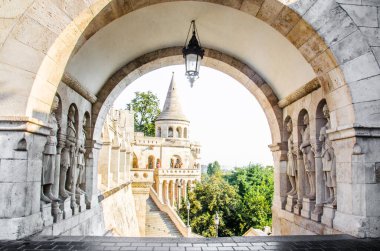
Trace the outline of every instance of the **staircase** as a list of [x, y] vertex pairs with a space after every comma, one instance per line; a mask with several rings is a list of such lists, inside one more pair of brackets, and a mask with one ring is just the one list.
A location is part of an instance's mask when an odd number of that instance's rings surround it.
[[146, 226], [145, 224], [146, 237], [182, 237], [181, 233], [178, 230], [169, 217], [165, 212], [160, 211], [150, 196], [147, 201], [146, 210], [147, 208], [146, 215]]

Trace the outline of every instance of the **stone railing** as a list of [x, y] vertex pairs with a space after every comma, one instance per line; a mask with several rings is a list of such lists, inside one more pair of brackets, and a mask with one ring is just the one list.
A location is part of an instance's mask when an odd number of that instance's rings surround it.
[[156, 168], [155, 170], [154, 168], [155, 175], [162, 176], [191, 176], [189, 177], [197, 176], [197, 177], [201, 175], [201, 170], [197, 168], [191, 169], [173, 168], [168, 169]]
[[153, 169], [139, 169], [133, 168], [135, 169], [131, 169], [131, 182], [134, 183], [153, 183]]
[[191, 229], [191, 228], [186, 226], [185, 224], [178, 215], [173, 208], [167, 205], [162, 203], [159, 199], [157, 194], [154, 190], [152, 187], [150, 190], [150, 196], [160, 211], [165, 212], [181, 234], [185, 237], [200, 237], [197, 235], [192, 234]]

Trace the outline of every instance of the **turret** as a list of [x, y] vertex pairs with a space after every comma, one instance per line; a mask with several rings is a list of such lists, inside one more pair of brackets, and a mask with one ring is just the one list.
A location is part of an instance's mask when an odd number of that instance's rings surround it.
[[155, 124], [156, 132], [156, 137], [171, 138], [176, 138], [189, 139], [189, 126], [190, 122], [183, 113], [181, 105], [179, 96], [177, 92], [176, 84], [173, 73], [164, 105], [163, 110], [156, 120]]

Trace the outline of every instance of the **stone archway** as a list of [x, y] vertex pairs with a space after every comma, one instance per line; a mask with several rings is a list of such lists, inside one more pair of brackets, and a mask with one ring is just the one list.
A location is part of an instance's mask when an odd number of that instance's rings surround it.
[[[380, 119], [377, 111], [380, 106], [380, 94], [377, 83], [380, 75], [378, 45], [376, 37], [380, 20], [367, 18], [370, 14], [358, 18], [357, 13], [358, 8], [369, 9], [369, 14], [378, 7], [374, 4], [358, 6], [322, 0], [311, 1], [301, 0], [284, 5], [286, 1], [266, 0], [254, 2], [245, 0], [215, 2], [214, 0], [205, 1], [219, 6], [223, 5], [264, 22], [275, 29], [293, 45], [311, 66], [318, 79], [277, 102], [279, 113], [272, 116], [282, 126], [282, 118], [289, 114], [294, 121], [302, 107], [314, 107], [312, 95], [321, 95], [325, 98], [331, 112], [331, 120], [332, 130], [330, 134], [336, 148], [342, 150], [337, 159], [341, 173], [338, 190], [338, 202], [343, 203], [334, 220], [335, 226], [341, 231], [358, 236], [378, 236], [377, 228], [378, 224], [379, 207], [373, 206], [372, 194], [378, 189], [378, 181], [370, 180], [361, 177], [376, 177], [379, 159], [375, 150], [379, 140]], [[45, 123], [50, 112], [52, 102], [70, 57], [79, 51], [83, 44], [101, 29], [120, 17], [146, 7], [160, 4], [168, 1], [152, 1], [82, 0], [76, 1], [76, 8], [70, 8], [70, 2], [60, 3], [38, 0], [17, 0], [0, 7], [3, 26], [0, 37], [1, 105], [0, 116], [5, 138], [1, 143], [5, 151], [0, 154], [0, 159], [9, 160], [17, 160], [20, 166], [31, 167], [41, 164], [43, 144], [49, 129]], [[31, 202], [31, 208], [18, 210], [14, 213], [6, 211], [3, 221], [8, 223], [17, 217], [17, 222], [12, 225], [11, 236], [23, 236], [41, 230], [41, 224], [38, 198]], [[39, 187], [38, 180], [31, 182], [27, 173], [22, 175], [11, 169], [9, 175], [20, 179], [16, 187], [21, 191], [29, 191], [20, 195], [11, 195], [10, 201], [24, 201], [31, 200], [30, 187]], [[280, 125], [272, 147], [277, 170], [283, 170], [286, 163]], [[112, 88], [97, 94], [99, 101], [93, 108], [94, 119], [101, 114], [101, 109], [109, 104], [104, 102], [111, 93]], [[25, 141], [30, 152], [25, 158], [25, 152], [20, 153], [16, 143]], [[285, 179], [279, 172], [275, 178], [278, 185]], [[272, 92], [269, 85], [261, 90], [265, 95]], [[353, 191], [358, 188], [363, 192], [352, 197]], [[24, 207], [13, 202], [11, 208]], [[6, 180], [1, 185], [17, 184]], [[309, 94], [319, 86], [323, 86], [317, 92]], [[280, 201], [275, 201], [274, 206], [280, 208]], [[31, 227], [28, 222], [36, 222]], [[270, 104], [275, 101], [268, 98]], [[280, 215], [284, 220], [287, 215]], [[232, 60], [229, 64], [239, 62]], [[277, 190], [275, 196], [282, 192]], [[25, 231], [19, 234], [18, 229]], [[359, 198], [359, 204], [354, 198]], [[353, 222], [348, 227], [347, 222]], [[350, 191], [348, 195], [344, 191]]]
[[[168, 48], [149, 53], [138, 58], [122, 67], [112, 76], [109, 79], [99, 93], [97, 101], [93, 106], [94, 130], [93, 139], [98, 139], [107, 113], [115, 100], [126, 87], [136, 79], [142, 75], [154, 70], [165, 66], [183, 64], [182, 52], [180, 47]], [[226, 73], [241, 83], [248, 91], [254, 95], [262, 107], [268, 120], [272, 135], [272, 142], [281, 142], [282, 112], [278, 105], [278, 100], [270, 87], [257, 73], [244, 63], [228, 55], [214, 50], [206, 49], [205, 54], [204, 65]]]

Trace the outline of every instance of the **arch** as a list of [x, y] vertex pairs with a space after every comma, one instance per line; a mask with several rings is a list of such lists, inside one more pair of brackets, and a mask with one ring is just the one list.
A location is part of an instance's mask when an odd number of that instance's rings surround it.
[[[183, 64], [182, 47], [173, 47], [171, 48], [162, 49], [144, 55], [120, 68], [114, 75], [110, 77], [99, 92], [97, 101], [93, 106], [94, 125], [94, 139], [98, 138], [100, 130], [104, 122], [105, 115], [119, 94], [131, 83], [141, 75], [135, 74], [137, 70], [140, 74], [144, 74], [151, 71], [165, 66]], [[242, 84], [252, 94], [253, 94], [263, 109], [269, 124], [273, 143], [277, 143], [281, 142], [282, 117], [282, 110], [278, 104], [278, 99], [269, 85], [252, 69], [244, 63], [224, 53], [205, 48], [204, 65], [223, 72], [232, 77]], [[168, 133], [169, 138], [174, 136], [173, 126], [169, 126]]]
[[315, 112], [315, 117], [316, 133], [315, 138], [316, 136], [316, 140], [319, 144], [320, 140], [319, 142], [320, 129], [325, 125], [327, 121], [325, 117], [324, 118], [323, 109], [324, 105], [327, 105], [327, 103], [325, 99], [322, 99], [318, 104], [316, 108], [317, 108]]
[[182, 159], [179, 155], [173, 155], [170, 161], [170, 167], [173, 168], [181, 168], [183, 164]]
[[168, 138], [170, 138], [174, 137], [173, 129], [174, 128], [170, 126], [168, 129]]
[[132, 167], [135, 169], [139, 168], [138, 159], [135, 153], [133, 153], [133, 162]]
[[[103, 27], [120, 17], [133, 11], [154, 4], [146, 2], [140, 5], [138, 0], [128, 2], [128, 4], [115, 0], [93, 2], [92, 5], [82, 2], [83, 9], [70, 15], [73, 19], [69, 25], [48, 45], [49, 50], [43, 50], [44, 53], [48, 52], [38, 69], [38, 76], [30, 87], [31, 93], [30, 98], [26, 104], [26, 115], [41, 118], [43, 114], [47, 114], [54, 94], [62, 73], [71, 53], [75, 53], [84, 43]], [[313, 9], [314, 12], [318, 7], [316, 1], [312, 1], [305, 4], [295, 4], [288, 7], [279, 2], [275, 2], [277, 11], [261, 15], [260, 12], [251, 12], [254, 10], [266, 9], [259, 7], [263, 4], [263, 0], [252, 9], [243, 4], [234, 1], [222, 3], [209, 0], [204, 2], [210, 2], [216, 4], [223, 4], [231, 8], [237, 9], [250, 15], [255, 16], [273, 27], [282, 34], [287, 34], [291, 43], [302, 52], [301, 43], [316, 41], [322, 41], [313, 29], [309, 26], [307, 21], [304, 16], [307, 10]], [[319, 46], [310, 47], [304, 50], [315, 56], [330, 46], [326, 46], [323, 43]], [[307, 36], [300, 40], [288, 33], [295, 33], [302, 29], [306, 30]], [[46, 102], [41, 103], [42, 99], [39, 94], [40, 90], [48, 86], [49, 93], [46, 98]], [[320, 65], [314, 64], [315, 71], [324, 72], [331, 70], [331, 66], [327, 69]], [[334, 0], [332, 4], [321, 10], [321, 15], [327, 12], [331, 9], [337, 7]], [[26, 21], [15, 20], [16, 26], [13, 30], [17, 31]], [[334, 81], [332, 77], [326, 76], [323, 80], [323, 86], [328, 86], [329, 80]], [[43, 34], [43, 29], [39, 29], [33, 37], [38, 37]], [[22, 4], [20, 8], [21, 13], [27, 11], [26, 5]], [[356, 41], [365, 41], [364, 36], [360, 34]], [[330, 52], [326, 52], [322, 57], [327, 58], [331, 55]], [[166, 2], [166, 0], [154, 1], [155, 4]], [[304, 55], [304, 57], [311, 61], [310, 55]], [[316, 27], [320, 28], [324, 23], [318, 23]], [[35, 8], [39, 8], [39, 3], [35, 2]], [[357, 29], [357, 25], [353, 24], [352, 29]], [[328, 38], [336, 43], [337, 39]], [[315, 17], [312, 21], [310, 17], [311, 22], [316, 21]], [[286, 20], [285, 24], [280, 22]], [[37, 110], [42, 111], [37, 114]], [[344, 17], [348, 16], [346, 13]]]
[[154, 155], [150, 155], [148, 158], [148, 169], [154, 169], [155, 167], [155, 159]]

